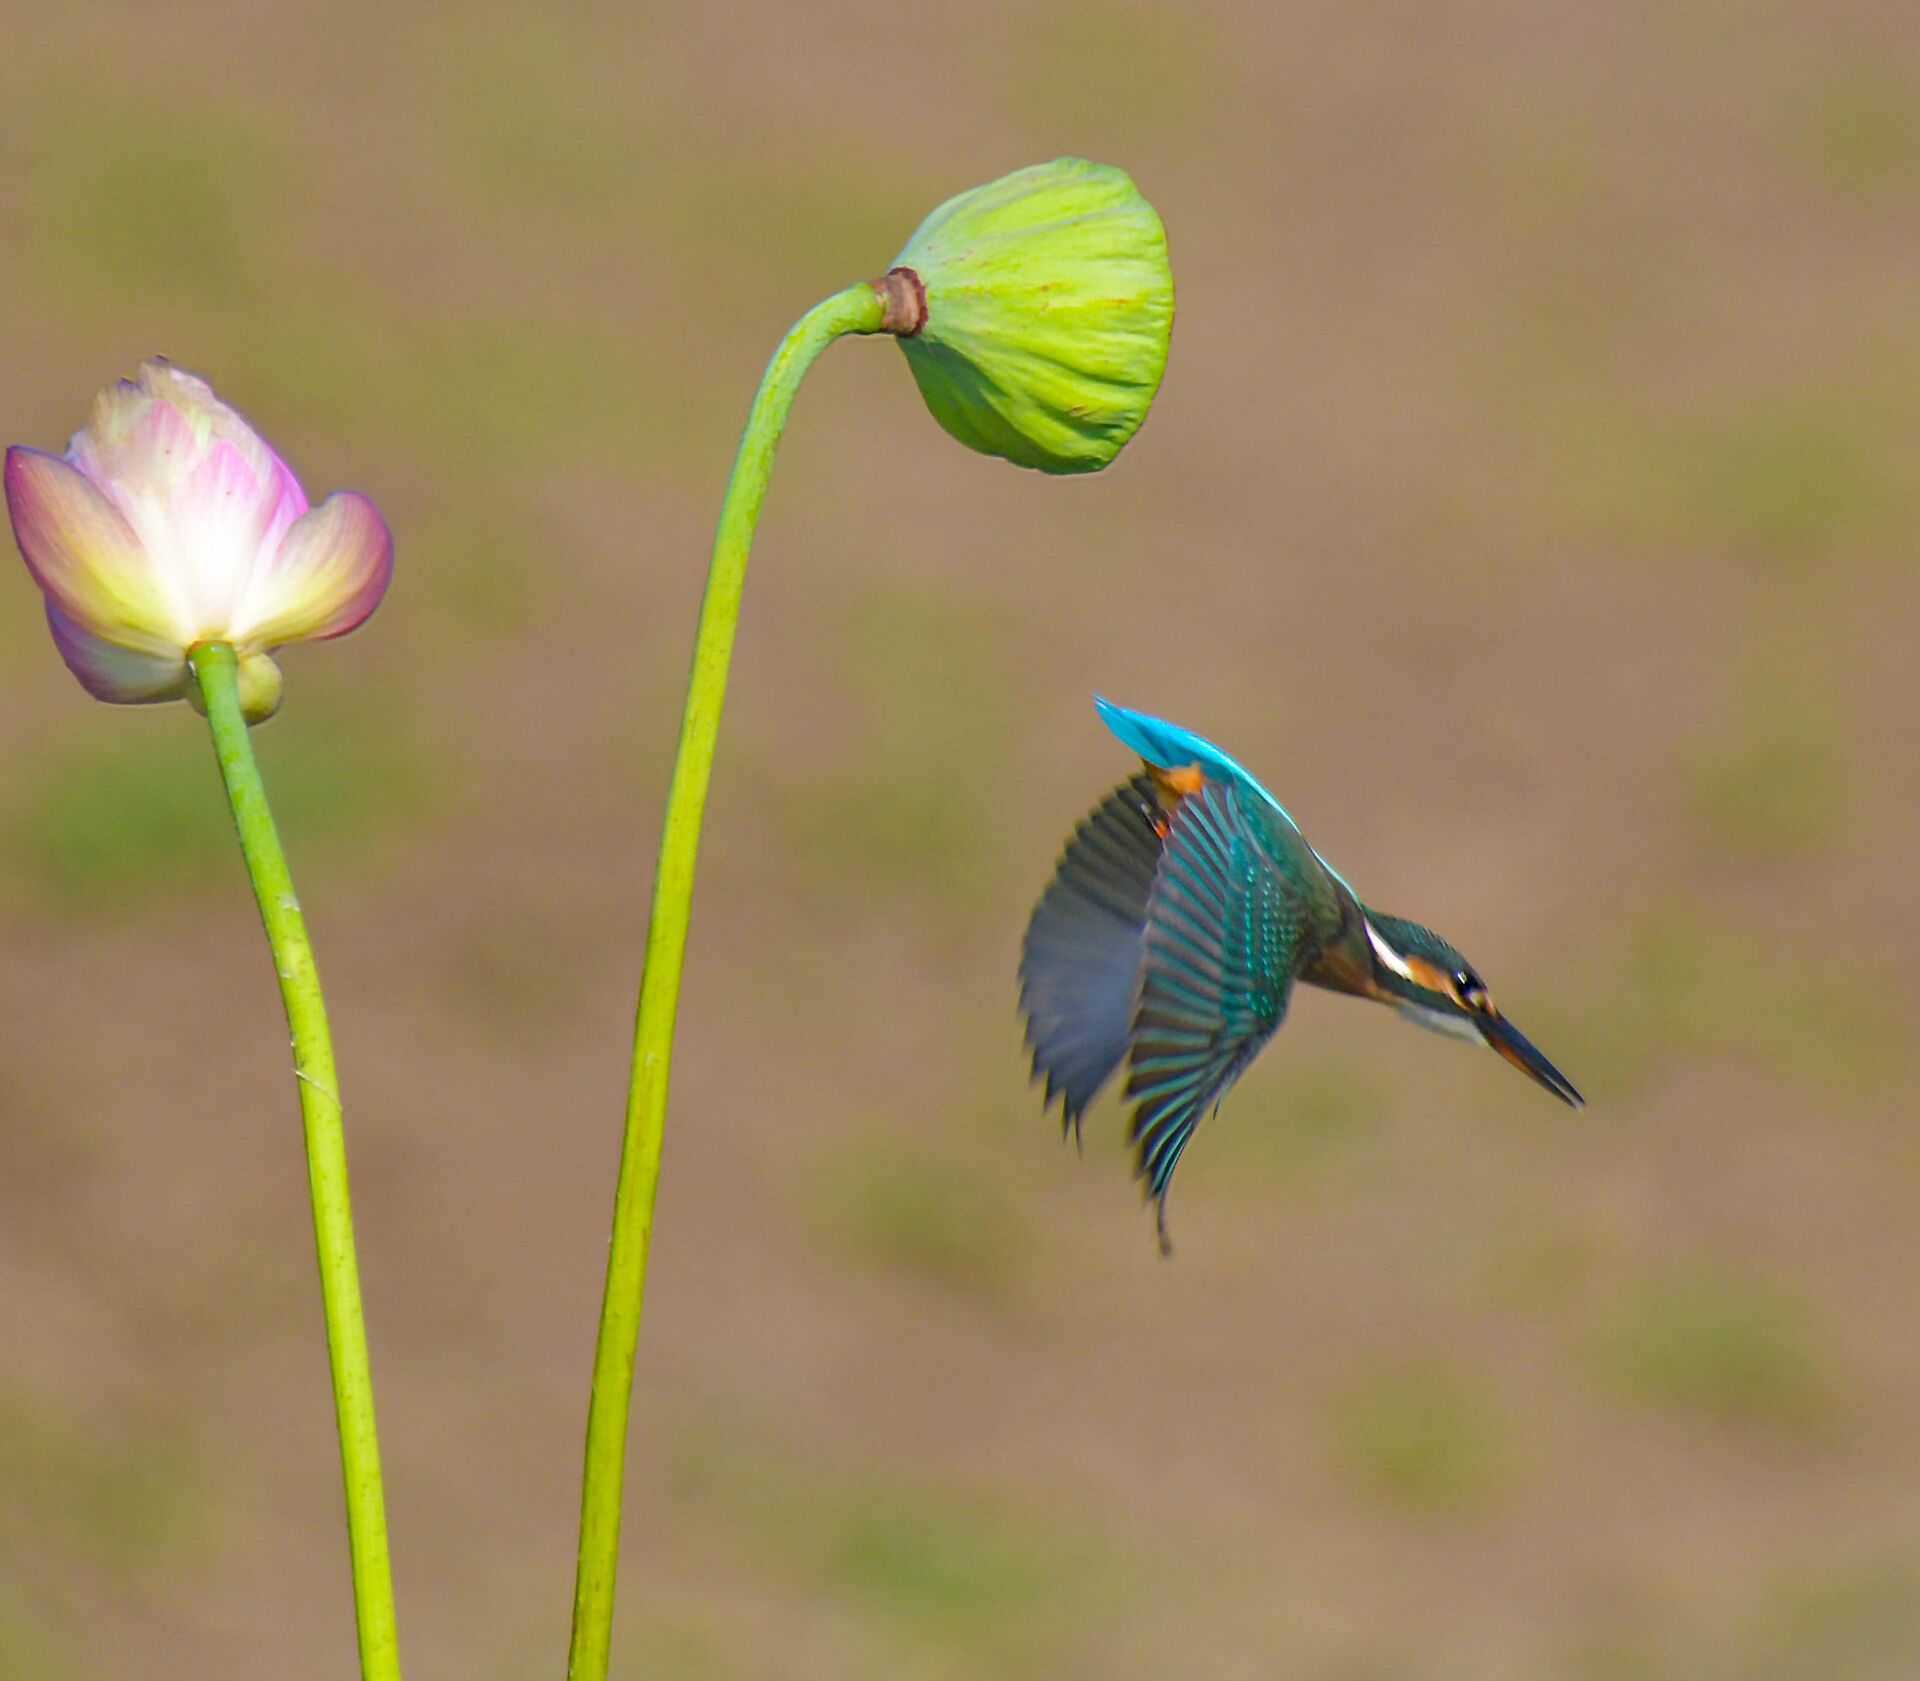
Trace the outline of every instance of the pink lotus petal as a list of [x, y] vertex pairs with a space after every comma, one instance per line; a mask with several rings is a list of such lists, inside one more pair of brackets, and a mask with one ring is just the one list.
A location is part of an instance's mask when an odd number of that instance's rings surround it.
[[168, 550], [176, 583], [190, 603], [189, 627], [196, 635], [223, 636], [233, 623], [253, 572], [268, 560], [261, 541], [276, 513], [280, 496], [271, 476], [261, 477], [247, 452], [225, 438], [215, 440], [167, 502]]
[[203, 455], [179, 489], [174, 507], [175, 515], [182, 523], [244, 518], [270, 512], [277, 499], [277, 488], [270, 482], [263, 484], [244, 452], [222, 438]]
[[184, 656], [177, 652], [159, 654], [131, 650], [107, 641], [82, 628], [49, 599], [45, 609], [53, 639], [65, 663], [91, 695], [104, 701], [127, 704], [150, 703], [180, 698], [187, 690], [191, 679]]
[[68, 458], [104, 491], [114, 496], [117, 486], [132, 484], [154, 491], [167, 491], [190, 471], [201, 445], [188, 418], [170, 403], [154, 401], [140, 386], [123, 380], [103, 390], [95, 399], [88, 426], [72, 438]]
[[90, 407], [88, 423], [71, 441], [68, 458], [97, 480], [100, 476], [91, 463], [82, 459], [83, 453], [97, 459], [99, 452], [118, 452], [146, 411], [147, 399], [134, 382], [120, 378], [97, 392]]
[[137, 380], [138, 389], [151, 398], [172, 404], [204, 431], [209, 430], [231, 433], [237, 431], [251, 433], [253, 429], [241, 416], [218, 396], [208, 381], [177, 366], [163, 356], [153, 356], [143, 362]]
[[388, 528], [372, 502], [355, 492], [337, 492], [292, 524], [276, 556], [256, 570], [231, 630], [236, 643], [257, 648], [339, 636], [362, 624], [382, 599], [392, 572], [393, 546]]
[[23, 558], [49, 600], [76, 624], [135, 652], [162, 653], [172, 645], [177, 634], [170, 599], [149, 555], [124, 516], [84, 474], [63, 459], [17, 445], [6, 452], [5, 496]]
[[[226, 442], [241, 450], [258, 481], [276, 480], [280, 474], [293, 478], [266, 440], [241, 413], [219, 398], [207, 381], [174, 366], [162, 358], [153, 358], [141, 366], [138, 388], [158, 406], [176, 410], [191, 430], [195, 459], [218, 442]], [[295, 481], [293, 489], [300, 501], [299, 512], [306, 512], [306, 500]]]
[[280, 456], [262, 439], [262, 446], [268, 456], [276, 494], [276, 506], [261, 538], [261, 553], [269, 556], [277, 554], [291, 525], [309, 511], [310, 503], [298, 479]]

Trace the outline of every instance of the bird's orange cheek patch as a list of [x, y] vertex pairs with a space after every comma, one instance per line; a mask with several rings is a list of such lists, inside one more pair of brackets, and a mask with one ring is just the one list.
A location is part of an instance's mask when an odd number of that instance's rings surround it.
[[1435, 965], [1416, 955], [1406, 955], [1403, 960], [1415, 983], [1425, 989], [1447, 997], [1453, 996], [1450, 978]]

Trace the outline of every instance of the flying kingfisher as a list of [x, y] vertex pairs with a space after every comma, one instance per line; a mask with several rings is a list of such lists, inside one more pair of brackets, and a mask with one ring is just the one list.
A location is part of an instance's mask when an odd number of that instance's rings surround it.
[[1124, 1059], [1130, 1063], [1125, 1095], [1137, 1101], [1130, 1128], [1138, 1175], [1153, 1202], [1162, 1251], [1169, 1249], [1164, 1206], [1173, 1171], [1191, 1136], [1281, 1024], [1295, 979], [1390, 1005], [1423, 1026], [1491, 1048], [1575, 1109], [1584, 1106], [1578, 1090], [1499, 1012], [1477, 972], [1454, 947], [1424, 926], [1370, 909], [1311, 845], [1285, 809], [1233, 759], [1193, 732], [1095, 697], [1108, 729], [1143, 759], [1145, 769], [1110, 793], [1075, 831], [1029, 920], [1019, 972], [1034, 1078], [1045, 1082], [1044, 1104], [1062, 1099], [1064, 1124], [1078, 1137], [1084, 1110]]

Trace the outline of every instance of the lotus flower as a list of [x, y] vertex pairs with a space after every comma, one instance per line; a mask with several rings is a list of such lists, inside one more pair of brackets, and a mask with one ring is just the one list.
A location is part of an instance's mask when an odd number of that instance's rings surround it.
[[312, 509], [296, 477], [268, 444], [204, 380], [152, 359], [134, 382], [118, 381], [96, 396], [88, 426], [74, 436], [64, 458], [16, 445], [5, 456], [5, 497], [20, 551], [46, 598], [47, 618], [60, 654], [88, 692], [110, 703], [147, 703], [196, 696], [186, 657], [195, 644], [227, 643], [236, 650], [242, 707], [250, 723], [271, 716], [281, 700], [282, 676], [269, 651], [282, 645], [340, 636], [361, 624], [381, 601], [391, 573], [393, 542], [375, 506], [355, 492], [337, 492]]

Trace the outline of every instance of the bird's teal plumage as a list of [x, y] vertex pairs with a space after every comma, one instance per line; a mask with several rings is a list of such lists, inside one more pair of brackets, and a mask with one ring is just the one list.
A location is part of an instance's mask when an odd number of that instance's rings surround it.
[[1201, 1116], [1212, 1109], [1278, 1027], [1284, 1015], [1311, 920], [1303, 896], [1291, 890], [1276, 865], [1267, 835], [1272, 825], [1240, 783], [1207, 781], [1198, 792], [1182, 800], [1170, 824], [1148, 907], [1131, 1040], [1127, 1095], [1137, 1101], [1131, 1133], [1150, 1195], [1163, 1200], [1178, 1160]]
[[1075, 832], [1030, 919], [1021, 962], [1021, 997], [1036, 1078], [1045, 1081], [1045, 1103], [1061, 1097], [1065, 1123], [1077, 1132], [1088, 1103], [1125, 1060], [1138, 1173], [1161, 1218], [1174, 1168], [1192, 1135], [1281, 1024], [1296, 980], [1393, 1004], [1423, 1024], [1482, 1041], [1576, 1107], [1579, 1094], [1496, 1010], [1479, 979], [1454, 947], [1418, 924], [1370, 910], [1310, 845], [1291, 816], [1237, 761], [1191, 731], [1100, 699], [1095, 702], [1107, 727], [1149, 767], [1110, 794]]

